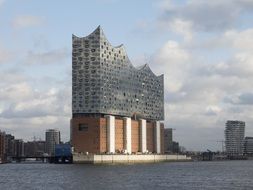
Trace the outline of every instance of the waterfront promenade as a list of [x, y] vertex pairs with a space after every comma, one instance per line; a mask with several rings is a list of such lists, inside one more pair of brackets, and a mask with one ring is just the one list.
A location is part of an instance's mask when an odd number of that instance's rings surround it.
[[73, 163], [83, 163], [102, 164], [121, 163], [150, 163], [176, 161], [191, 161], [191, 157], [187, 157], [186, 155], [167, 155], [147, 154], [141, 154], [133, 155], [135, 154], [129, 155], [92, 155], [76, 154], [77, 153], [73, 154]]

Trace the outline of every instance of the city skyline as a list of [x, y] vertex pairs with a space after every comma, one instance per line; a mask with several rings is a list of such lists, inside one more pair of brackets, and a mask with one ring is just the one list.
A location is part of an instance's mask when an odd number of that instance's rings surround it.
[[249, 21], [252, 17], [253, 2], [246, 0], [226, 0], [206, 2], [196, 0], [176, 2], [167, 0], [155, 1], [143, 1], [97, 0], [93, 2], [76, 1], [75, 4], [65, 1], [60, 4], [53, 2], [46, 1], [40, 2], [27, 1], [1, 0], [0, 5], [0, 25], [2, 29], [0, 39], [0, 71], [2, 78], [0, 82], [0, 129], [26, 140], [34, 136], [43, 137], [45, 129], [58, 127], [65, 142], [69, 139], [69, 122], [71, 115], [71, 35], [85, 36], [101, 24], [113, 46], [123, 42], [126, 47], [128, 55], [134, 66], [137, 66], [148, 63], [155, 74], [164, 73], [165, 91], [165, 128], [175, 128], [174, 138], [189, 150], [222, 149], [216, 141], [224, 138], [223, 130], [226, 120], [241, 120], [247, 122], [246, 134], [253, 137], [253, 130], [252, 105], [253, 101], [252, 86], [253, 61], [252, 52], [253, 26]]

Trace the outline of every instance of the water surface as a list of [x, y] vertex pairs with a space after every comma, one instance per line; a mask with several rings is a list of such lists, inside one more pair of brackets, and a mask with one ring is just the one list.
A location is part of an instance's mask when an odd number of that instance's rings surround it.
[[117, 190], [128, 189], [135, 190], [173, 189], [192, 190], [201, 189], [206, 190], [221, 189], [236, 190], [240, 189], [253, 190], [253, 161], [221, 161], [219, 162], [183, 162], [147, 164], [127, 165], [74, 165], [36, 164], [8, 164], [0, 165], [0, 190], [25, 190], [29, 189], [62, 190], [89, 190], [96, 189]]

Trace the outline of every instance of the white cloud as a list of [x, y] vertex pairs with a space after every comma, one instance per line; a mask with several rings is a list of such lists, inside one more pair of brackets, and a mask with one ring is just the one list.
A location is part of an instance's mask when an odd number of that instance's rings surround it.
[[58, 128], [62, 131], [64, 140], [68, 140], [69, 128], [69, 122], [71, 115], [71, 86], [67, 83], [58, 84], [58, 81], [51, 81], [50, 85], [43, 89], [37, 87], [36, 83], [40, 83], [40, 81], [36, 81], [21, 74], [8, 71], [10, 72], [1, 72], [2, 79], [0, 83], [0, 128], [5, 130], [6, 132], [14, 134], [17, 137], [26, 139], [36, 134], [43, 139], [45, 130], [49, 128]]
[[247, 0], [214, 0], [210, 1], [194, 0], [190, 0], [183, 4], [181, 3], [175, 3], [175, 1], [167, 0], [163, 0], [160, 6], [162, 13], [159, 21], [167, 23], [172, 22], [175, 18], [191, 22], [193, 25], [193, 29], [197, 31], [203, 31], [207, 32], [214, 31], [223, 31], [235, 27], [240, 20], [240, 15], [244, 13], [250, 13], [253, 8], [253, 1]]
[[35, 117], [31, 119], [30, 118], [30, 123], [33, 125], [49, 125], [54, 124], [58, 121], [58, 117], [52, 116], [46, 116], [44, 117]]
[[158, 56], [157, 60], [158, 58], [161, 62], [161, 64], [165, 64], [166, 65], [170, 64], [170, 66], [175, 67], [173, 66], [177, 67], [177, 64], [180, 64], [186, 62], [189, 58], [189, 54], [182, 48], [180, 46], [177, 41], [167, 41], [164, 46], [159, 50]]
[[206, 108], [206, 112], [204, 112], [208, 115], [215, 115], [219, 114], [222, 110], [219, 106], [213, 105], [208, 106]]
[[8, 102], [5, 104], [0, 117], [9, 118], [33, 118], [37, 117], [58, 116], [66, 116], [70, 114], [70, 101], [71, 97], [70, 95], [71, 89], [63, 90], [65, 89], [49, 89], [46, 91], [36, 91], [31, 89], [33, 88], [26, 83], [22, 83], [20, 84], [13, 84], [10, 90], [8, 92], [8, 88], [3, 88], [2, 92], [6, 92], [9, 96], [4, 95], [0, 97], [1, 100], [5, 100], [8, 99]]
[[24, 61], [27, 64], [43, 64], [41, 65], [50, 64], [58, 64], [67, 58], [70, 54], [68, 50], [69, 49], [63, 48], [62, 49], [58, 49], [50, 51], [40, 53], [36, 53], [31, 51], [29, 51]]
[[[206, 142], [206, 139], [212, 138], [221, 139], [225, 138], [223, 132], [226, 120], [232, 119], [246, 121], [248, 127], [253, 124], [253, 110], [252, 106], [253, 102], [252, 88], [253, 84], [253, 70], [252, 29], [247, 29], [240, 31], [234, 29], [225, 31], [211, 40], [208, 35], [206, 38], [197, 38], [196, 34], [191, 41], [168, 41], [152, 56], [151, 63], [151, 67], [158, 74], [164, 73], [165, 77], [165, 126], [168, 127], [176, 128], [176, 139], [178, 140], [189, 149], [192, 147], [203, 150], [203, 147], [197, 147], [196, 143], [199, 144], [205, 144], [218, 149], [218, 145], [211, 142]], [[213, 57], [222, 55], [224, 54], [219, 52], [220, 49], [227, 49], [226, 56], [218, 59], [208, 59]], [[197, 132], [202, 138], [198, 138], [198, 143], [193, 138]], [[253, 135], [252, 129], [248, 128], [247, 131], [248, 135]], [[210, 134], [218, 134], [211, 138]], [[213, 47], [208, 47], [206, 42]]]
[[186, 41], [188, 41], [192, 40], [193, 36], [192, 27], [192, 23], [189, 21], [184, 21], [180, 19], [176, 19], [172, 21], [169, 25], [170, 29], [177, 33], [182, 34], [180, 35], [184, 35], [183, 36]]
[[238, 32], [240, 31], [234, 30], [230, 30], [225, 32], [224, 36], [227, 41], [231, 43], [233, 47], [239, 50], [253, 51], [252, 49], [253, 39], [253, 29], [251, 28]]
[[43, 24], [44, 22], [42, 18], [34, 16], [28, 15], [20, 15], [22, 16], [17, 16], [12, 22], [13, 27], [16, 28], [24, 28], [28, 27], [39, 26]]
[[[209, 51], [209, 54], [212, 55], [212, 50], [220, 50], [225, 49], [229, 52], [230, 51], [228, 60], [224, 59], [214, 64], [207, 65], [204, 73], [208, 73], [212, 75], [215, 74], [223, 75], [224, 77], [229, 75], [232, 76], [236, 76], [242, 78], [247, 78], [253, 74], [253, 51], [252, 47], [253, 39], [252, 41], [253, 35], [253, 29], [251, 28], [241, 31], [235, 30], [231, 30], [227, 31], [220, 35], [210, 40], [210, 39], [202, 43], [198, 48], [205, 48], [205, 51]], [[213, 54], [214, 57], [218, 55]], [[224, 51], [223, 54], [227, 54]], [[211, 47], [209, 46], [211, 43]]]
[[32, 90], [30, 86], [26, 83], [25, 82], [21, 82], [17, 81], [16, 83], [12, 84], [7, 84], [6, 86], [2, 86], [0, 90], [0, 100], [10, 100], [15, 99], [17, 101], [24, 99], [26, 99], [31, 98], [31, 94]]
[[193, 31], [192, 27], [193, 25], [191, 21], [181, 20], [183, 19], [174, 18], [176, 19], [170, 20], [168, 22], [164, 21], [160, 22], [159, 25], [161, 27], [165, 29], [166, 30], [171, 31], [177, 34], [182, 35], [185, 41], [191, 41], [193, 37]]
[[190, 65], [188, 63], [190, 56], [184, 49], [180, 47], [178, 43], [175, 41], [167, 41], [163, 46], [154, 56], [153, 59], [153, 66], [156, 72], [157, 73], [166, 71], [165, 72], [165, 88], [170, 91], [173, 92], [179, 91], [182, 86], [183, 80], [185, 80], [184, 74], [188, 70]]
[[[175, 138], [189, 149], [203, 149], [202, 144], [211, 145], [206, 140], [212, 138], [222, 139], [225, 121], [229, 119], [237, 119], [246, 121], [247, 126], [253, 125], [252, 91], [253, 81], [253, 30], [250, 22], [246, 24], [247, 29], [240, 23], [249, 21], [241, 15], [245, 13], [252, 14], [253, 0], [215, 0], [211, 1], [189, 0], [184, 3], [170, 0], [163, 0], [160, 8], [161, 14], [155, 23], [151, 20], [142, 20], [137, 23], [139, 28], [148, 31], [151, 38], [166, 39], [163, 45], [153, 55], [143, 56], [135, 59], [139, 62], [146, 62], [147, 57], [151, 57], [151, 68], [158, 74], [165, 73], [165, 108], [166, 112], [165, 126], [175, 128]], [[26, 75], [20, 75], [12, 71], [8, 72], [2, 72], [0, 86], [0, 127], [8, 130], [12, 130], [14, 134], [22, 138], [31, 136], [35, 132], [42, 134], [46, 128], [61, 128], [65, 134], [69, 134], [69, 120], [71, 116], [71, 85], [57, 82], [52, 79], [43, 80], [44, 88], [36, 88], [43, 84], [35, 81], [31, 84], [32, 79], [28, 79]], [[57, 63], [70, 57], [69, 50], [61, 48], [50, 51], [38, 51], [38, 48], [46, 49], [47, 44], [42, 40], [34, 44], [35, 50], [28, 52], [21, 62], [32, 65], [47, 64], [48, 70], [51, 63]], [[32, 16], [21, 16], [13, 19], [13, 27], [18, 28], [43, 25], [43, 19]], [[0, 62], [5, 62], [10, 58], [8, 52], [3, 50], [0, 54]], [[153, 29], [159, 25], [165, 29], [166, 35], [162, 32]], [[249, 131], [253, 136], [253, 131], [248, 126]], [[106, 0], [100, 2], [115, 2]]]

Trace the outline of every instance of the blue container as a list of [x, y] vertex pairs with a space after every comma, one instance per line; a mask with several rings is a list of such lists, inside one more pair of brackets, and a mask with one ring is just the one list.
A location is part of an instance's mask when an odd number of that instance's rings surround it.
[[71, 147], [69, 144], [59, 144], [55, 145], [55, 156], [58, 157], [67, 157], [72, 156]]

